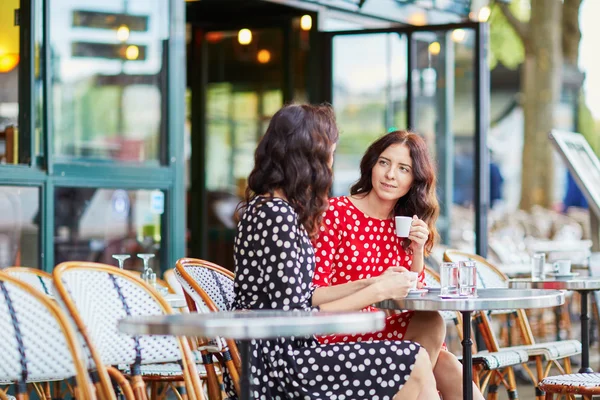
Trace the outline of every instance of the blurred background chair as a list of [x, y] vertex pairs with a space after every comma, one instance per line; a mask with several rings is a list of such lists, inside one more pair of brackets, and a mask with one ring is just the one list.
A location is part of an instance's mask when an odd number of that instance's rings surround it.
[[119, 365], [130, 377], [136, 398], [143, 400], [147, 398], [145, 380], [151, 383], [151, 397], [156, 398], [159, 394], [159, 386], [166, 382], [173, 390], [179, 396], [172, 384], [183, 382], [190, 400], [200, 400], [204, 398], [197, 368], [186, 340], [169, 336], [132, 336], [120, 332], [117, 326], [119, 320], [128, 316], [140, 316], [170, 314], [172, 310], [158, 292], [128, 271], [123, 271], [113, 266], [87, 262], [67, 262], [57, 266], [53, 273], [55, 287], [89, 346], [94, 361], [107, 365]]

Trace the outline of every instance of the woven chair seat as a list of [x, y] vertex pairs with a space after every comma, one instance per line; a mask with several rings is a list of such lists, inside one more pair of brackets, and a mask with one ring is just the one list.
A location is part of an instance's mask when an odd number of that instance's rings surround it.
[[595, 394], [600, 394], [600, 373], [580, 373], [576, 374], [570, 374], [547, 377], [541, 381], [539, 386], [543, 391], [553, 393]]
[[[146, 364], [141, 366], [141, 375], [145, 377], [155, 376], [160, 377], [172, 377], [183, 376], [183, 372], [181, 366], [177, 363], [166, 363], [162, 364]], [[206, 372], [205, 367], [201, 364], [196, 364], [199, 376], [202, 378], [206, 377]], [[118, 368], [120, 371], [126, 375], [130, 375], [130, 367], [125, 365], [119, 365]]]
[[[496, 352], [481, 351], [473, 355], [473, 365], [482, 365], [487, 370], [495, 370], [524, 363], [529, 359], [527, 352], [520, 350], [503, 350]], [[462, 362], [462, 357], [458, 357], [461, 362]]]
[[564, 340], [566, 341], [561, 341], [545, 343], [541, 343], [532, 345], [514, 346], [509, 347], [512, 350], [525, 350], [529, 356], [534, 356], [543, 355], [547, 361], [562, 359], [566, 357], [570, 357], [576, 355], [581, 354], [582, 350], [582, 344], [577, 340]]

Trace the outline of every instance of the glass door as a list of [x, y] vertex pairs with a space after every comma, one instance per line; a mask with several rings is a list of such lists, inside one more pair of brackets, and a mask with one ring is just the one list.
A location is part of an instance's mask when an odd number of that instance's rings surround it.
[[335, 161], [333, 195], [347, 195], [350, 185], [358, 179], [360, 159], [370, 143], [386, 132], [398, 129], [409, 129], [423, 135], [438, 167], [438, 195], [441, 207], [441, 214], [438, 223], [442, 245], [471, 250], [485, 257], [487, 245], [487, 212], [489, 201], [489, 168], [486, 139], [489, 122], [489, 72], [486, 52], [488, 40], [487, 25], [478, 23], [459, 24], [371, 30], [330, 32], [322, 33], [325, 47], [324, 59], [332, 60], [325, 66], [326, 88], [325, 99], [335, 106], [341, 134]]

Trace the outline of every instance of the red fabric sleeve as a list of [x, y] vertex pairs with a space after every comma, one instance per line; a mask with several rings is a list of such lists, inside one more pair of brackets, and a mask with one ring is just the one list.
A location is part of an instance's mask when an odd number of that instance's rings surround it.
[[335, 262], [338, 249], [342, 239], [342, 227], [344, 215], [334, 204], [335, 199], [332, 199], [328, 208], [324, 215], [318, 238], [314, 242], [315, 251], [316, 267], [315, 273], [313, 279], [313, 285], [317, 287], [331, 286], [332, 268]]

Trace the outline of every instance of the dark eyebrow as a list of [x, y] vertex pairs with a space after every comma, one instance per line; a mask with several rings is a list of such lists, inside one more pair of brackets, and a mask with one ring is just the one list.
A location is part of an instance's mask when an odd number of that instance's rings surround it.
[[[391, 160], [386, 157], [382, 156], [380, 156], [379, 159], [382, 159], [390, 163], [390, 164], [392, 163]], [[412, 168], [412, 166], [408, 164], [403, 163], [399, 163], [400, 165], [410, 168]]]

